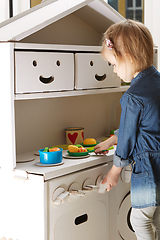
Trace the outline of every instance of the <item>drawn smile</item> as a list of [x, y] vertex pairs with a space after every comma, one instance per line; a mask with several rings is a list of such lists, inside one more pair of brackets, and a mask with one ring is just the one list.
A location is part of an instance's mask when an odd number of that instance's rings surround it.
[[50, 83], [54, 81], [54, 77], [52, 76], [51, 76], [47, 78], [46, 78], [41, 75], [39, 78], [39, 79], [42, 83], [46, 84]]
[[97, 74], [95, 76], [96, 80], [101, 81], [105, 80], [107, 76], [106, 74], [105, 74], [101, 76]]

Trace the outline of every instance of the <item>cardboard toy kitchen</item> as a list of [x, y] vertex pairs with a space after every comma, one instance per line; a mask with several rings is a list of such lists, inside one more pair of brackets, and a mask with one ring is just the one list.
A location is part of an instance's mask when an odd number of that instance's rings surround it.
[[[127, 87], [121, 87], [121, 82], [113, 72], [111, 67], [100, 57], [102, 33], [113, 23], [119, 21], [124, 18], [119, 14], [103, 0], [46, 0], [40, 4], [0, 24], [0, 56], [1, 92], [0, 97], [1, 125], [0, 189], [1, 196], [0, 201], [0, 238], [19, 240], [59, 240], [90, 239], [95, 240], [100, 239], [111, 240], [109, 215], [111, 198], [108, 193], [102, 194], [98, 192], [99, 182], [107, 173], [112, 164], [114, 150], [111, 150], [107, 156], [97, 156], [93, 153], [88, 158], [76, 159], [63, 158], [62, 164], [58, 166], [46, 167], [35, 165], [39, 161], [38, 150], [47, 146], [65, 144], [65, 127], [84, 127], [84, 138], [93, 137], [98, 141], [110, 133], [110, 129], [115, 129], [119, 126], [120, 110], [119, 100]], [[65, 149], [62, 155], [66, 155]], [[100, 78], [105, 75], [105, 79]]]

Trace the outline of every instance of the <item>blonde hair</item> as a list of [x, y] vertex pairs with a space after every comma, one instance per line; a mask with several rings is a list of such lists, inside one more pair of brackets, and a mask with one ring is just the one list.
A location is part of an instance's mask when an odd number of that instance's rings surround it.
[[153, 41], [152, 36], [150, 32], [146, 26], [142, 23], [136, 21], [130, 20], [124, 20], [124, 21], [111, 25], [104, 34], [103, 38], [102, 49], [102, 54], [104, 57], [106, 48], [107, 48], [106, 39], [108, 39], [113, 43], [113, 47], [112, 49], [114, 52], [116, 58], [117, 56], [117, 60], [122, 60], [125, 54], [130, 54], [128, 55], [132, 58], [135, 65], [135, 70], [138, 72], [142, 71], [147, 68], [151, 66], [153, 63]]

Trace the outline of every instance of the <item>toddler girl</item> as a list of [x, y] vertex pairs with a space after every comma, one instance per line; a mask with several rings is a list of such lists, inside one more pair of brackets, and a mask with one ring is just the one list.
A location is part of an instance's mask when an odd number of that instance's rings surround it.
[[129, 89], [123, 95], [120, 101], [122, 110], [119, 129], [115, 131], [115, 135], [105, 141], [98, 144], [95, 148], [95, 153], [102, 153], [102, 150], [108, 149], [112, 145], [117, 142], [117, 147], [114, 155], [113, 166], [103, 181], [103, 183], [107, 182], [107, 191], [117, 184], [122, 168], [130, 164], [132, 165], [131, 190], [131, 201], [132, 205], [131, 222], [138, 240], [156, 240], [153, 228], [153, 224], [156, 229], [157, 240], [160, 240], [160, 74], [153, 65], [153, 40], [149, 31], [142, 23], [131, 20], [124, 20], [124, 21], [113, 25], [105, 32], [102, 47], [102, 55], [108, 62], [114, 66], [114, 71], [124, 82], [131, 82]]

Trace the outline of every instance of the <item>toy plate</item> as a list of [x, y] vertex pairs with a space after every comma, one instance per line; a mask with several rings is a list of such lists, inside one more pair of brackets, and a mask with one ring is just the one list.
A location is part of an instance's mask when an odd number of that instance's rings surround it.
[[67, 154], [63, 155], [63, 158], [68, 159], [72, 160], [71, 159], [75, 160], [88, 158], [90, 155], [90, 154], [83, 156], [71, 156]]
[[77, 152], [75, 153], [67, 151], [68, 155], [71, 156], [77, 156], [75, 157], [80, 156], [85, 156], [89, 154], [87, 150], [87, 152]]

